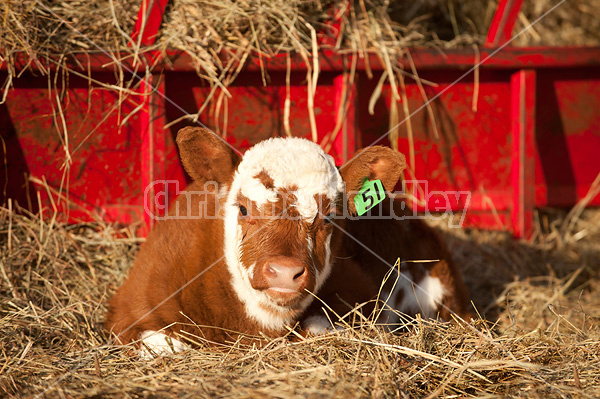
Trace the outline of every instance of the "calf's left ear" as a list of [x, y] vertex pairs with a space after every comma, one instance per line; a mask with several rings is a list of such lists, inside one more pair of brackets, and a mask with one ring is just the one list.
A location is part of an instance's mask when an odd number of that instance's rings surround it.
[[176, 139], [179, 149], [182, 163], [187, 173], [191, 176], [194, 181], [201, 181], [205, 182], [212, 181], [222, 184], [230, 180], [234, 170], [241, 158], [234, 151], [226, 142], [208, 129], [197, 127], [185, 127], [179, 131]]
[[356, 157], [341, 167], [340, 172], [345, 183], [349, 209], [352, 213], [356, 213], [354, 202], [354, 197], [366, 180], [381, 180], [385, 190], [389, 192], [393, 190], [400, 177], [402, 172], [406, 167], [406, 163], [404, 155], [395, 151], [388, 147], [380, 146], [373, 146], [360, 151]]

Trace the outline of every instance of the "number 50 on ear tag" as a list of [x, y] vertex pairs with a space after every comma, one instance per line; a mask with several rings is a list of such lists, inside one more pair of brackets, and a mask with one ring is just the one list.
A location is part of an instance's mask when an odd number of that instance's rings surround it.
[[354, 197], [354, 201], [358, 215], [361, 216], [376, 205], [382, 201], [385, 197], [385, 191], [382, 184], [381, 180], [374, 180], [372, 181], [366, 180], [358, 194]]

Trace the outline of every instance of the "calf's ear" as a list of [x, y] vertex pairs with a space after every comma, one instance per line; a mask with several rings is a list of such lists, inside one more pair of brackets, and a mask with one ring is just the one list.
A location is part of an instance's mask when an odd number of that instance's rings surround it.
[[218, 183], [223, 183], [229, 181], [235, 169], [241, 158], [234, 151], [226, 142], [206, 128], [196, 127], [185, 127], [180, 130], [177, 135], [177, 142], [183, 166], [194, 181], [214, 181]]
[[380, 146], [373, 146], [360, 151], [356, 157], [345, 164], [339, 169], [346, 186], [346, 191], [349, 209], [353, 214], [357, 214], [354, 202], [354, 198], [357, 192], [362, 188], [363, 184], [366, 180], [381, 180], [385, 190], [389, 192], [393, 190], [400, 177], [402, 172], [406, 167], [406, 163], [404, 155], [395, 151], [388, 147]]

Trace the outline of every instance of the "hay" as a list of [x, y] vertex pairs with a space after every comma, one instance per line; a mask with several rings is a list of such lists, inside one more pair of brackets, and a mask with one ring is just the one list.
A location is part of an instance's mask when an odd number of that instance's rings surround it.
[[[584, 282], [597, 277], [600, 267], [600, 210], [587, 209], [582, 217], [567, 219], [568, 215], [566, 211], [554, 209], [538, 210], [536, 219], [535, 230], [532, 242], [515, 241], [508, 232], [461, 229], [444, 229], [444, 234], [450, 247], [455, 261], [462, 265], [462, 270], [478, 309], [486, 311], [502, 305], [497, 298], [505, 296], [505, 287], [515, 281], [521, 282], [541, 276], [548, 276], [556, 284], [574, 273], [578, 273], [578, 279], [571, 284], [572, 288]], [[572, 225], [572, 232], [564, 232], [564, 225]], [[439, 221], [441, 228], [446, 225]]]
[[[391, 22], [406, 35], [419, 36], [424, 43], [416, 42], [408, 45], [433, 45], [443, 48], [449, 48], [483, 43], [498, 3], [496, 0], [467, 1], [455, 0], [424, 0], [391, 2], [362, 0], [367, 5], [367, 9], [379, 10], [368, 14], [375, 16], [370, 18], [380, 24], [385, 20], [383, 16], [387, 14]], [[600, 0], [569, 0], [559, 6], [535, 25], [513, 41], [512, 46], [600, 46]], [[512, 34], [517, 34], [557, 4], [560, 0], [542, 0], [540, 1], [524, 1]]]
[[[213, 53], [248, 48], [267, 56], [286, 51], [297, 51], [311, 48], [311, 29], [331, 36], [337, 33], [329, 24], [338, 20], [342, 23], [338, 48], [345, 50], [367, 49], [374, 50], [384, 44], [393, 52], [412, 46], [436, 44], [450, 47], [483, 42], [497, 4], [495, 0], [473, 1], [443, 0], [423, 0], [411, 1], [357, 0], [349, 11], [344, 2], [311, 0], [272, 0], [257, 2], [227, 0], [223, 1], [173, 0], [169, 6], [158, 37], [156, 47], [181, 49], [191, 54]], [[137, 0], [100, 0], [92, 2], [80, 0], [51, 1], [43, 0], [25, 0], [0, 2], [1, 28], [0, 47], [5, 55], [20, 51], [26, 52], [32, 58], [76, 52], [97, 51], [93, 43], [109, 51], [127, 51], [136, 45], [130, 38], [141, 2]], [[551, 45], [598, 45], [600, 37], [600, 0], [570, 0], [550, 14], [530, 32], [517, 40], [518, 45], [546, 44]], [[558, 0], [524, 1], [517, 26], [518, 31], [556, 4]]]
[[55, 55], [63, 55], [75, 52], [95, 52], [99, 50], [94, 44], [109, 51], [125, 50], [130, 42], [130, 36], [135, 23], [141, 2], [132, 0], [128, 1], [103, 0], [93, 1], [80, 0], [48, 1], [26, 0], [22, 1], [9, 0], [0, 3], [1, 26], [0, 44], [1, 56], [8, 59], [17, 52], [25, 52], [31, 60]]
[[[600, 0], [568, 0], [543, 19], [543, 23], [539, 23], [515, 40], [514, 45], [519, 46], [596, 46], [600, 45]], [[540, 1], [525, 1], [515, 27], [515, 32], [520, 31], [556, 4], [557, 0], [542, 0]]]
[[[376, 52], [383, 56], [397, 57], [403, 55], [407, 47], [432, 46], [448, 48], [481, 44], [484, 40], [496, 6], [496, 1], [423, 0], [390, 2], [386, 0], [356, 0], [350, 10], [346, 8], [348, 3], [330, 0], [270, 0], [258, 2], [227, 0], [173, 0], [169, 5], [156, 44], [147, 49], [179, 49], [192, 56], [200, 73], [211, 80], [218, 80], [226, 86], [236, 68], [220, 64], [217, 53], [237, 54], [237, 61], [249, 55], [267, 57], [283, 52], [312, 53], [316, 34], [337, 37], [335, 44], [325, 41], [322, 46], [353, 52]], [[96, 1], [72, 0], [57, 1], [40, 0], [0, 1], [0, 62], [7, 62], [12, 68], [16, 52], [24, 52], [31, 63], [44, 69], [39, 61], [48, 57], [57, 58], [75, 52], [119, 51], [132, 52], [141, 50], [130, 38], [140, 6], [141, 0], [100, 0]], [[570, 0], [517, 40], [518, 45], [544, 44], [551, 45], [598, 45], [600, 41], [600, 0]], [[556, 0], [525, 1], [517, 26], [519, 30], [554, 5]]]
[[541, 215], [535, 243], [516, 242], [503, 233], [451, 229], [444, 232], [481, 313], [485, 308], [489, 324], [480, 321], [468, 326], [415, 319], [404, 332], [394, 334], [371, 325], [295, 342], [287, 338], [271, 340], [262, 350], [235, 343], [223, 350], [206, 346], [186, 353], [148, 362], [131, 358], [126, 350], [105, 345], [110, 339], [101, 327], [106, 301], [121, 282], [136, 253], [139, 241], [126, 231], [105, 225], [67, 225], [42, 221], [35, 215], [22, 216], [2, 207], [0, 211], [0, 280], [0, 391], [9, 397], [65, 397], [100, 396], [167, 397], [219, 396], [236, 397], [426, 397], [479, 396], [594, 397], [600, 393], [600, 277], [597, 270], [600, 259], [600, 210], [586, 210], [572, 225], [569, 236], [560, 235], [564, 214]]

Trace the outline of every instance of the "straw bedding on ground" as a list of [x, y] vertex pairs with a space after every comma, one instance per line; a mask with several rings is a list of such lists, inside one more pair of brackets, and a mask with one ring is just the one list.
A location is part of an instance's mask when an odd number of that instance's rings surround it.
[[296, 342], [289, 337], [271, 340], [261, 349], [234, 344], [216, 349], [200, 342], [200, 348], [183, 354], [142, 362], [122, 348], [108, 346], [109, 337], [101, 325], [107, 299], [121, 283], [136, 254], [140, 242], [126, 230], [104, 225], [66, 225], [40, 220], [34, 215], [20, 215], [4, 208], [0, 210], [0, 390], [6, 397], [80, 397], [84, 396], [177, 397], [217, 396], [228, 397], [405, 397], [507, 396], [550, 397], [594, 397], [600, 394], [600, 277], [597, 270], [600, 259], [600, 211], [587, 209], [565, 235], [559, 231], [564, 215], [543, 216], [535, 242], [514, 241], [505, 233], [474, 230], [443, 229], [444, 234], [472, 292], [473, 302], [486, 320], [467, 324], [408, 319], [405, 331], [392, 333], [370, 324]]

